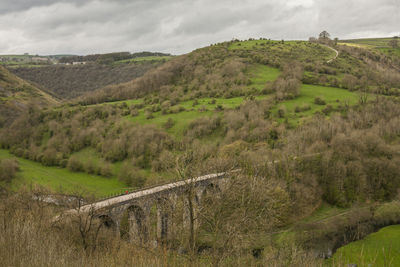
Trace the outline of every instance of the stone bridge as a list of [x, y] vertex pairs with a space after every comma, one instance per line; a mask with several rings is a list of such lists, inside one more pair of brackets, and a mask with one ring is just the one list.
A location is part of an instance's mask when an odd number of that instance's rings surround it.
[[[192, 207], [199, 207], [203, 197], [207, 194], [223, 190], [226, 186], [228, 173], [216, 173], [162, 185], [111, 198], [79, 207], [79, 213], [91, 213], [95, 216], [101, 219], [104, 224], [115, 231], [118, 235], [122, 233], [122, 228], [125, 228], [125, 233], [132, 242], [143, 244], [153, 241], [166, 241], [176, 229], [173, 225], [172, 217], [176, 215], [176, 209], [179, 202], [183, 211], [181, 220], [183, 227], [188, 227], [190, 217], [189, 202], [189, 197], [192, 202]], [[78, 210], [70, 210], [65, 213], [77, 213]], [[196, 208], [192, 208], [192, 219], [195, 212], [196, 214]]]

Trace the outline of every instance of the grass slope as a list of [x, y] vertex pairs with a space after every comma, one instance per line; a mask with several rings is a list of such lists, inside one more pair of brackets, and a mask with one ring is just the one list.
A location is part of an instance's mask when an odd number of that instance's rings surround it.
[[121, 60], [113, 62], [114, 65], [123, 64], [127, 64], [141, 62], [149, 61], [154, 62], [162, 61], [163, 62], [167, 61], [173, 57], [171, 56], [148, 56], [144, 57], [140, 57], [129, 59]]
[[398, 47], [394, 48], [390, 46], [390, 41], [394, 39], [392, 38], [365, 38], [361, 39], [344, 40], [339, 44], [343, 44], [353, 46], [370, 49], [374, 49], [379, 51], [389, 56], [394, 56], [400, 58], [400, 39], [398, 38], [397, 37]]
[[270, 54], [274, 54], [279, 55], [284, 58], [298, 60], [296, 61], [307, 62], [311, 59], [318, 60], [316, 61], [324, 62], [334, 57], [336, 53], [332, 50], [325, 46], [318, 44], [311, 44], [305, 41], [286, 41], [264, 40], [249, 40], [247, 41], [234, 42], [229, 46], [229, 50], [263, 50]]
[[257, 65], [250, 69], [250, 77], [251, 83], [250, 88], [255, 88], [260, 91], [264, 88], [267, 81], [275, 81], [281, 73], [279, 69], [271, 67], [265, 65], [257, 64]]
[[30, 102], [35, 98], [39, 99], [43, 102], [54, 104], [58, 102], [48, 94], [31, 85], [31, 84], [13, 74], [4, 67], [0, 66], [0, 99], [4, 101], [5, 100], [17, 100], [22, 103], [23, 102]]
[[[300, 95], [294, 99], [282, 102], [278, 106], [284, 106], [287, 111], [287, 119], [291, 122], [299, 123], [303, 119], [309, 117], [313, 114], [317, 112], [321, 112], [328, 104], [335, 108], [340, 105], [348, 104], [349, 105], [353, 105], [357, 103], [358, 99], [357, 93], [348, 91], [348, 90], [333, 87], [329, 87], [313, 85], [303, 84], [300, 90]], [[300, 107], [304, 105], [309, 105], [311, 109], [296, 113], [295, 110], [296, 106]], [[315, 97], [320, 97], [325, 100], [326, 105], [320, 105], [315, 104], [314, 101]], [[275, 113], [277, 109], [276, 107]]]
[[39, 163], [24, 159], [15, 157], [5, 150], [0, 150], [0, 159], [9, 158], [16, 158], [19, 163], [20, 171], [17, 178], [13, 181], [11, 186], [14, 190], [27, 185], [39, 185], [49, 189], [58, 193], [73, 194], [79, 193], [90, 194], [100, 197], [119, 192], [126, 186], [115, 178], [106, 178], [95, 175], [91, 175], [84, 173], [76, 172], [72, 172], [64, 168], [54, 167], [48, 167], [44, 166]]
[[[44, 56], [24, 55], [0, 55], [0, 65], [7, 66], [8, 68], [21, 67], [21, 66], [26, 67], [37, 67], [46, 66], [50, 64], [52, 64], [50, 60], [53, 57], [49, 56]], [[38, 61], [33, 58], [40, 58], [44, 60], [48, 60], [49, 61]]]
[[[186, 110], [177, 113], [167, 114], [162, 114], [161, 112], [157, 112], [153, 113], [154, 118], [147, 119], [145, 115], [145, 108], [139, 110], [139, 115], [134, 117], [130, 116], [126, 116], [126, 119], [130, 121], [135, 123], [146, 124], [153, 124], [162, 127], [170, 118], [175, 122], [174, 126], [168, 129], [168, 133], [170, 133], [178, 137], [182, 136], [185, 129], [193, 120], [203, 117], [210, 117], [219, 114], [219, 112], [215, 110], [217, 106], [221, 106], [225, 109], [232, 109], [239, 106], [246, 99], [243, 97], [237, 97], [233, 98], [226, 99], [222, 98], [204, 98], [198, 99], [198, 104], [195, 106], [193, 106], [193, 100], [183, 102], [177, 105], [177, 107], [182, 107]], [[262, 99], [270, 96], [259, 96], [255, 99]]]
[[377, 232], [369, 235], [363, 239], [349, 244], [343, 247], [339, 248], [332, 258], [327, 261], [328, 265], [343, 264], [356, 264], [359, 266], [400, 266], [400, 225], [393, 225], [381, 229]]
[[82, 65], [49, 65], [39, 68], [32, 68], [23, 66], [11, 69], [14, 74], [37, 85], [38, 87], [51, 93], [60, 98], [67, 99], [74, 98], [86, 93], [106, 86], [130, 81], [143, 75], [144, 73], [162, 63], [161, 61], [144, 61], [139, 64], [127, 64], [107, 65], [94, 63]]
[[[189, 123], [194, 120], [201, 117], [209, 117], [215, 114], [219, 114], [215, 110], [217, 106], [221, 106], [225, 109], [232, 109], [237, 107], [245, 101], [245, 97], [236, 97], [232, 98], [205, 98], [197, 99], [198, 104], [194, 106], [194, 100], [191, 100], [180, 103], [176, 106], [185, 108], [186, 111], [170, 114], [163, 114], [160, 112], [153, 113], [154, 118], [150, 119], [146, 119], [144, 109], [139, 110], [139, 115], [135, 117], [127, 116], [127, 120], [143, 124], [154, 124], [158, 126], [162, 126], [170, 119], [174, 120], [175, 122], [174, 126], [169, 129], [168, 132], [177, 136], [181, 136]], [[249, 69], [249, 74], [251, 83], [248, 88], [254, 88], [260, 91], [265, 87], [266, 82], [276, 80], [281, 73], [279, 69], [264, 65], [258, 64]], [[142, 102], [139, 100], [129, 100], [127, 101], [110, 102], [113, 103], [120, 103], [124, 102], [128, 104], [136, 104]], [[258, 99], [263, 99], [269, 97], [262, 95], [255, 98]]]
[[[146, 178], [146, 183], [145, 181], [144, 187], [153, 186], [162, 183], [171, 182], [176, 180], [176, 178], [173, 174], [165, 172], [153, 172], [150, 167], [147, 169], [138, 169], [136, 170], [141, 176]], [[72, 154], [75, 157], [82, 163], [85, 165], [86, 163], [91, 162], [93, 166], [98, 167], [105, 163], [105, 161], [97, 151], [92, 148], [88, 147]], [[95, 176], [102, 179], [110, 179], [115, 180], [118, 176], [120, 172], [122, 166], [125, 162], [119, 161], [117, 162], [109, 163], [111, 166], [113, 175], [112, 178], [106, 178], [99, 176]], [[112, 191], [105, 190], [105, 194], [99, 194], [99, 196], [107, 195], [114, 192], [120, 192], [121, 188], [125, 188], [128, 186], [124, 185], [122, 187], [118, 187], [116, 191], [111, 187]], [[129, 188], [132, 189], [132, 187]]]
[[40, 107], [48, 107], [56, 104], [59, 102], [48, 94], [41, 90], [33, 86], [24, 80], [11, 73], [4, 67], [0, 66], [0, 127], [11, 123], [20, 113], [28, 108], [30, 104], [33, 104]]

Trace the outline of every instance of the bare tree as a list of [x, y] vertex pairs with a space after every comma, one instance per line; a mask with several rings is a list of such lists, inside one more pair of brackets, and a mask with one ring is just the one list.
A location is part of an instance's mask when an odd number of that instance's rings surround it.
[[82, 195], [78, 196], [72, 204], [73, 209], [69, 212], [62, 215], [60, 222], [65, 222], [73, 228], [70, 230], [78, 230], [79, 234], [79, 238], [82, 245], [85, 250], [89, 250], [93, 251], [96, 250], [97, 244], [98, 239], [100, 231], [104, 225], [104, 224], [98, 216], [93, 205], [88, 209], [82, 209], [84, 204]]
[[[190, 151], [182, 156], [176, 159], [176, 171], [180, 179], [186, 181], [186, 187], [185, 192], [184, 201], [187, 206], [186, 208], [188, 213], [189, 225], [188, 224], [189, 240], [189, 249], [192, 254], [194, 253], [195, 245], [195, 224], [197, 219], [195, 213], [195, 203], [194, 205], [195, 191], [194, 174], [193, 167], [195, 163], [195, 158], [192, 152]], [[192, 177], [189, 180], [188, 177]]]
[[334, 45], [337, 45], [338, 44], [338, 40], [339, 40], [336, 36], [334, 39]]
[[317, 41], [317, 38], [313, 37], [309, 37], [309, 42], [314, 43], [318, 42]]
[[390, 43], [388, 43], [390, 47], [395, 48], [399, 47], [398, 46], [398, 42], [397, 38], [394, 37], [393, 39], [388, 42]]
[[330, 40], [330, 34], [325, 30], [323, 31], [319, 34], [319, 40], [324, 40], [322, 41]]

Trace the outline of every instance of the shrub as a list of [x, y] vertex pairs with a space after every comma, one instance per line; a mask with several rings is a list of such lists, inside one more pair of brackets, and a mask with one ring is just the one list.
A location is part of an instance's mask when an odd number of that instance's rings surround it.
[[143, 187], [146, 181], [146, 177], [139, 172], [138, 170], [128, 163], [124, 163], [122, 166], [120, 171], [118, 175], [118, 179], [123, 182], [129, 186], [138, 187]]
[[332, 105], [328, 105], [321, 111], [326, 115], [328, 115], [331, 111], [332, 113], [333, 109]]
[[62, 168], [66, 168], [68, 163], [68, 159], [63, 159], [60, 161], [60, 165]]
[[351, 91], [355, 90], [357, 88], [359, 81], [356, 77], [350, 74], [345, 74], [342, 80], [342, 86], [345, 88], [350, 90]]
[[220, 104], [219, 104], [215, 107], [215, 111], [223, 111], [224, 109], [222, 105]]
[[17, 170], [18, 171], [19, 170], [18, 161], [14, 159], [2, 159], [4, 160], [0, 160], [0, 181], [3, 182], [11, 182], [13, 178], [15, 178]]
[[287, 111], [285, 106], [280, 106], [278, 109], [277, 113], [279, 118], [284, 118], [286, 114]]
[[314, 103], [318, 105], [326, 105], [326, 101], [322, 98], [324, 97], [318, 97], [320, 96], [314, 98]]
[[67, 167], [69, 170], [74, 172], [83, 171], [83, 165], [76, 156], [71, 156], [68, 161]]
[[173, 127], [175, 125], [175, 121], [171, 118], [168, 118], [167, 122], [165, 122], [163, 126], [164, 126], [165, 129], [169, 129]]
[[97, 168], [95, 164], [92, 160], [90, 160], [84, 164], [84, 168], [85, 172], [91, 174], [95, 174], [97, 170]]
[[175, 155], [171, 152], [167, 150], [163, 150], [160, 154], [160, 155], [158, 159], [153, 161], [152, 164], [152, 170], [156, 172], [163, 171], [165, 171], [174, 167], [175, 163]]
[[193, 102], [192, 106], [194, 107], [195, 106], [199, 104], [199, 102], [196, 98]]
[[311, 106], [308, 104], [304, 104], [300, 106], [296, 106], [295, 108], [295, 112], [297, 113], [306, 111], [311, 109]]
[[138, 110], [134, 108], [134, 109], [131, 110], [130, 115], [134, 117], [137, 116], [138, 116], [139, 112]]
[[193, 121], [188, 125], [188, 128], [186, 132], [187, 135], [190, 136], [198, 138], [206, 136], [212, 134], [221, 124], [221, 118], [219, 117], [207, 118], [209, 117], [203, 117], [205, 118], [200, 118]]
[[299, 80], [295, 78], [279, 78], [275, 81], [273, 86], [276, 92], [276, 98], [279, 100], [288, 99], [292, 99], [299, 95], [300, 93], [300, 88], [301, 84], [300, 80]]
[[172, 106], [170, 101], [169, 100], [165, 100], [167, 101], [162, 102], [161, 106], [161, 110], [167, 110]]
[[204, 106], [202, 106], [197, 110], [200, 112], [205, 112], [209, 110], [205, 107], [207, 106], [202, 105]]
[[57, 151], [53, 148], [49, 148], [44, 151], [43, 156], [41, 159], [42, 164], [46, 166], [51, 166], [58, 165], [62, 158], [59, 152], [58, 154]]
[[152, 112], [146, 111], [145, 116], [145, 118], [149, 120], [150, 119], [154, 118], [153, 113]]
[[267, 81], [265, 85], [261, 92], [263, 95], [270, 94], [274, 92], [273, 83], [271, 81]]
[[109, 177], [112, 176], [113, 173], [112, 172], [111, 164], [107, 162], [104, 162], [100, 168], [99, 167], [100, 173], [100, 175], [105, 177]]

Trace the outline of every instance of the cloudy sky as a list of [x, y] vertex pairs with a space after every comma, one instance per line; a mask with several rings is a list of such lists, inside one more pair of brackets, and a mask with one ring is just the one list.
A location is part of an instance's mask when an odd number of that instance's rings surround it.
[[212, 43], [238, 38], [242, 39], [264, 37], [275, 39], [307, 39], [318, 34], [322, 30], [327, 30], [332, 36], [341, 38], [378, 37], [400, 35], [400, 0], [188, 0], [0, 0], [0, 54], [21, 53], [28, 52], [32, 54], [88, 54], [121, 51], [157, 51], [181, 54]]

